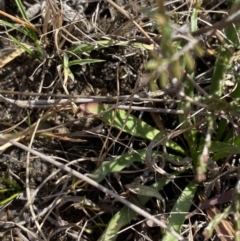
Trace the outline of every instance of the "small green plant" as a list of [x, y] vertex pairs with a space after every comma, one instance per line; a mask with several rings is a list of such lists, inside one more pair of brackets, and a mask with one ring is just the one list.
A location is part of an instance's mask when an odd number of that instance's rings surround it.
[[[149, 86], [150, 90], [155, 90], [155, 88], [166, 88], [170, 80], [175, 80], [180, 84], [181, 88], [176, 95], [181, 101], [178, 105], [178, 110], [182, 110], [184, 114], [179, 114], [178, 117], [182, 130], [194, 126], [183, 133], [184, 142], [182, 144], [169, 139], [166, 145], [172, 158], [178, 160], [185, 155], [189, 156], [192, 160], [192, 164], [191, 168], [196, 172], [195, 176], [182, 191], [172, 208], [168, 221], [168, 225], [176, 231], [180, 233], [186, 215], [189, 211], [194, 197], [198, 190], [198, 183], [205, 180], [208, 167], [208, 163], [220, 161], [228, 156], [240, 153], [239, 136], [234, 136], [233, 127], [226, 128], [227, 123], [225, 118], [220, 115], [220, 111], [227, 113], [239, 115], [239, 84], [230, 96], [235, 97], [232, 103], [228, 103], [222, 96], [226, 83], [226, 76], [232, 69], [238, 55], [232, 55], [233, 46], [239, 46], [238, 39], [232, 32], [236, 32], [236, 29], [229, 31], [227, 27], [225, 32], [227, 36], [233, 42], [225, 47], [219, 46], [219, 52], [214, 67], [213, 75], [210, 84], [210, 92], [206, 93], [201, 87], [194, 82], [195, 75], [194, 60], [190, 51], [194, 51], [196, 56], [203, 56], [205, 48], [201, 48], [197, 40], [191, 37], [190, 33], [187, 41], [181, 41], [175, 42], [172, 37], [172, 32], [169, 19], [163, 9], [163, 1], [158, 1], [159, 5], [159, 12], [154, 16], [162, 35], [161, 42], [160, 53], [153, 53], [153, 59], [148, 63], [147, 67], [150, 72], [150, 81]], [[94, 114], [108, 125], [130, 134], [150, 141], [157, 137], [164, 138], [167, 134], [156, 129], [123, 110], [113, 109], [110, 106], [102, 104], [86, 104], [80, 106], [81, 110], [90, 114]], [[89, 176], [97, 181], [102, 181], [108, 173], [118, 172], [128, 167], [134, 162], [145, 162], [146, 158], [146, 149], [140, 150], [133, 150], [115, 158], [108, 162], [103, 162], [99, 168]], [[99, 240], [115, 240], [120, 229], [132, 220], [137, 214], [125, 207], [113, 217]], [[193, 9], [191, 17], [191, 32], [197, 31], [197, 15], [200, 8], [197, 4]], [[170, 180], [166, 178], [162, 178], [150, 186], [160, 191]], [[196, 115], [190, 114], [196, 112], [196, 108], [204, 107], [207, 112], [200, 123]], [[217, 215], [208, 230], [211, 234], [220, 221]], [[204, 135], [199, 133], [196, 127], [200, 124], [206, 126], [206, 131]], [[164, 233], [162, 240], [177, 240], [169, 233]], [[142, 192], [138, 197], [142, 204], [146, 203], [151, 197], [143, 197]], [[224, 217], [229, 215], [231, 209], [227, 208]], [[238, 83], [239, 77], [234, 72], [235, 79]], [[176, 176], [182, 174], [182, 172], [172, 173]], [[165, 156], [163, 152], [156, 152], [159, 154]], [[239, 230], [236, 227], [236, 234]], [[240, 217], [237, 213], [235, 217]], [[153, 156], [157, 153], [153, 152]]]
[[4, 205], [10, 202], [16, 198], [22, 191], [22, 187], [16, 182], [12, 180], [5, 178], [0, 177], [0, 182], [7, 188], [4, 188], [0, 189], [0, 193], [2, 196], [3, 194], [5, 198], [1, 200], [0, 201], [0, 206]]
[[[122, 110], [111, 110], [108, 105], [98, 104], [83, 104], [80, 108], [88, 114], [95, 114], [107, 124], [112, 126], [122, 131], [141, 138], [151, 140], [160, 132], [146, 123], [131, 115], [128, 115], [126, 111]], [[97, 170], [89, 176], [99, 183], [110, 173], [118, 172], [128, 167], [137, 161], [144, 163], [146, 159], [146, 149], [134, 150], [120, 156], [108, 162], [103, 162]], [[186, 215], [192, 203], [192, 200], [197, 190], [197, 184], [193, 179], [178, 198], [171, 212], [169, 222], [169, 226], [180, 232], [181, 225], [183, 224]], [[109, 223], [101, 240], [115, 240], [116, 235], [120, 228], [127, 224], [136, 214], [127, 208], [123, 208], [119, 213], [117, 213]], [[237, 138], [235, 141], [236, 145], [225, 142], [216, 141], [212, 141], [209, 151], [216, 154], [212, 156], [213, 161], [217, 161], [225, 157], [231, 153], [240, 153], [240, 149], [237, 143]], [[167, 147], [174, 151], [176, 159], [180, 159], [183, 154], [190, 153], [188, 149], [186, 149], [170, 139], [167, 143]], [[198, 143], [197, 147], [192, 155], [192, 158], [196, 158], [201, 154], [205, 144], [204, 137], [197, 139]], [[160, 191], [170, 180], [164, 178], [154, 184], [151, 186]], [[139, 196], [139, 198], [144, 205], [149, 199], [149, 197], [145, 197]], [[153, 152], [153, 155], [164, 154], [160, 152]], [[170, 234], [166, 233], [166, 239], [167, 241]], [[181, 171], [173, 174], [176, 175], [180, 175]], [[116, 227], [116, 219], [118, 219], [118, 224]], [[178, 157], [176, 153], [180, 153]], [[232, 141], [228, 139], [229, 142]]]
[[38, 39], [38, 30], [30, 23], [25, 9], [21, 1], [22, 0], [17, 0], [15, 1], [22, 16], [22, 20], [18, 18], [16, 18], [8, 14], [3, 14], [7, 17], [17, 22], [21, 25], [20, 27], [16, 26], [12, 23], [8, 22], [9, 21], [0, 20], [0, 24], [12, 30], [16, 30], [21, 33], [28, 37], [34, 44], [34, 47], [27, 44], [23, 43], [11, 35], [11, 34], [7, 33], [8, 37], [21, 49], [33, 57], [41, 61], [43, 58], [42, 54], [42, 50]]

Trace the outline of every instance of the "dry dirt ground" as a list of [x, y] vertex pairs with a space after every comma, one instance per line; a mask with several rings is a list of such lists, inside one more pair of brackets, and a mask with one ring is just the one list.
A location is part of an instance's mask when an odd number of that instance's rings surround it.
[[[69, 12], [77, 11], [80, 17], [72, 29], [69, 23], [71, 16], [67, 15], [62, 25], [71, 35], [61, 30], [58, 37], [59, 41], [66, 40], [59, 51], [56, 46], [55, 37], [50, 23], [48, 33], [41, 44], [44, 58], [42, 62], [24, 53], [14, 59], [0, 69], [0, 94], [13, 100], [54, 99], [61, 95], [66, 99], [70, 96], [82, 95], [87, 96], [115, 96], [130, 95], [134, 89], [139, 87], [139, 83], [145, 71], [145, 65], [152, 55], [148, 51], [131, 47], [111, 46], [82, 54], [81, 58], [106, 60], [104, 62], [82, 65], [75, 65], [70, 68], [76, 80], [68, 79], [66, 83], [67, 94], [63, 87], [61, 77], [62, 71], [58, 72], [58, 67], [62, 64], [63, 50], [83, 43], [90, 44], [101, 39], [128, 40], [140, 39], [144, 42], [148, 43], [147, 39], [131, 22], [118, 11], [104, 1], [91, 2], [87, 4], [80, 1], [68, 1]], [[111, 217], [123, 206], [119, 203], [113, 203], [111, 197], [61, 171], [35, 156], [28, 157], [26, 152], [13, 146], [0, 149], [0, 176], [17, 182], [21, 187], [22, 195], [10, 203], [3, 205], [0, 209], [0, 239], [5, 241], [10, 240], [41, 240], [35, 222], [31, 221], [32, 214], [29, 209], [25, 192], [27, 177], [31, 192], [35, 191], [45, 180], [49, 178], [39, 190], [33, 202], [33, 207], [35, 214], [44, 213], [39, 221], [43, 234], [50, 240], [77, 240], [79, 232], [83, 227], [85, 221], [95, 217], [91, 224], [94, 228], [85, 230], [80, 240], [97, 240], [100, 236]], [[0, 102], [0, 131], [6, 133], [14, 130], [24, 135], [20, 141], [24, 144], [29, 145], [33, 129], [29, 128], [44, 115], [47, 111], [52, 110], [51, 115], [40, 124], [34, 138], [31, 148], [64, 162], [74, 161], [73, 168], [83, 173], [91, 173], [96, 169], [100, 162], [124, 153], [125, 147], [121, 144], [116, 144], [109, 150], [111, 141], [105, 142], [108, 133], [113, 140], [119, 133], [113, 128], [109, 133], [109, 127], [102, 124], [99, 119], [85, 116], [82, 112], [73, 113], [70, 100], [65, 108], [57, 109], [50, 106], [46, 108], [27, 108], [4, 102]], [[157, 37], [157, 32], [152, 22], [147, 15], [138, 10], [134, 4], [144, 8], [154, 8], [156, 1], [134, 1], [116, 0], [115, 2], [135, 18], [138, 23], [153, 37]], [[9, 40], [6, 29], [1, 26], [0, 47], [0, 60], [4, 59], [15, 51], [16, 47], [13, 42]], [[144, 233], [152, 240], [160, 240], [159, 228], [149, 228], [139, 225], [135, 229]], [[168, 11], [178, 8], [178, 12], [186, 12], [189, 6], [185, 1], [178, 1], [174, 3], [165, 0]], [[148, 240], [130, 229], [119, 236], [117, 240]], [[5, 11], [14, 16], [21, 16], [14, 0], [5, 0]], [[210, 69], [214, 60], [208, 58], [198, 62], [197, 69], [198, 73]], [[118, 192], [122, 190], [119, 186], [118, 177], [112, 175], [101, 184], [111, 186]], [[162, 118], [167, 128], [171, 129], [177, 125], [176, 116], [163, 114]], [[12, 30], [8, 32], [23, 42], [31, 44], [24, 34]], [[131, 175], [122, 174], [122, 183], [129, 183], [141, 174], [135, 173]], [[41, 26], [43, 19], [42, 13], [38, 12], [32, 18], [32, 22], [37, 26]], [[222, 18], [221, 14], [206, 14], [205, 18], [212, 23]], [[127, 143], [131, 137], [123, 133], [118, 139], [123, 143]], [[228, 4], [226, 0], [217, 7], [219, 11], [228, 9]], [[146, 141], [139, 140], [134, 144], [136, 148], [147, 146]], [[29, 0], [25, 0], [24, 4], [27, 10], [37, 2]], [[150, 124], [154, 124], [149, 114], [145, 113], [142, 118]], [[76, 204], [80, 202], [85, 198], [88, 203], [84, 206], [79, 208]], [[212, 9], [219, 1], [209, 1], [208, 8]], [[6, 199], [10, 194], [0, 193], [0, 200]], [[183, 14], [178, 24], [183, 24], [186, 19]], [[178, 190], [171, 190], [170, 196], [174, 202], [174, 193]], [[146, 91], [146, 89], [139, 89], [138, 93]], [[184, 181], [180, 181], [179, 186], [184, 185]], [[39, 93], [36, 97], [30, 92]], [[145, 168], [139, 164], [138, 169]], [[92, 202], [98, 209], [94, 210]], [[132, 222], [138, 222], [137, 218]], [[136, 117], [139, 113], [135, 112]]]

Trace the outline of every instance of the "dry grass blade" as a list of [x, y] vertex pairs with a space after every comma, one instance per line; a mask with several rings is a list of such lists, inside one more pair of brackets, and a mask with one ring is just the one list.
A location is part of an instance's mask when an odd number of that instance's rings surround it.
[[104, 0], [107, 2], [111, 5], [121, 13], [133, 23], [142, 33], [155, 47], [159, 46], [156, 43], [148, 34], [136, 21], [132, 19], [130, 15], [121, 7], [117, 4], [111, 0]]
[[15, 17], [7, 13], [0, 10], [0, 15], [2, 15], [12, 20], [13, 21], [22, 25], [25, 27], [26, 27], [34, 31], [35, 32], [40, 34], [40, 32], [35, 26], [30, 23]]
[[2, 59], [0, 59], [0, 69], [2, 68], [7, 64], [13, 60], [17, 57], [21, 55], [21, 54], [25, 52], [23, 49], [19, 48], [12, 53], [6, 56]]
[[[44, 19], [43, 30], [43, 34], [45, 34], [47, 33], [49, 24], [52, 24], [52, 26], [54, 33], [54, 38], [55, 46], [58, 52], [59, 52], [59, 49], [58, 45], [60, 41], [59, 38], [59, 32], [63, 22], [63, 8], [62, 1], [60, 1], [61, 9], [59, 8], [57, 3], [56, 0], [47, 0], [44, 6]], [[46, 40], [46, 35], [44, 36], [45, 40]]]
[[[16, 133], [9, 134], [5, 136], [6, 140], [15, 139], [13, 140], [17, 141], [21, 140], [25, 138], [30, 135], [35, 128], [36, 124], [35, 122], [34, 124], [33, 124], [21, 131]], [[50, 115], [52, 115], [58, 111], [63, 108], [68, 104], [70, 104], [69, 100], [68, 102], [64, 103], [64, 105], [57, 106], [57, 101], [56, 104], [51, 107], [54, 109], [48, 109], [48, 110], [44, 115], [42, 118], [43, 119]], [[12, 145], [11, 144], [11, 143], [7, 141], [1, 141], [0, 139], [0, 152], [4, 151], [5, 150]], [[43, 130], [39, 130], [41, 133], [45, 131]], [[83, 140], [75, 140], [80, 142]], [[5, 132], [1, 132], [4, 134], [5, 134]], [[0, 94], [0, 98], [1, 100], [1, 95]], [[5, 99], [3, 96], [2, 98]], [[53, 134], [52, 137], [54, 136]], [[60, 101], [59, 99], [58, 101]], [[68, 139], [67, 137], [66, 139]]]

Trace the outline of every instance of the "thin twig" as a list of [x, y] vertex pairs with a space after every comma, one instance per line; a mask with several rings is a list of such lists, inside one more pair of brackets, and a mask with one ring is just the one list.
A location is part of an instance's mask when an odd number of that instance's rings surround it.
[[[0, 102], [4, 102], [3, 101], [8, 103], [13, 104], [21, 108], [28, 108], [47, 109], [53, 107], [53, 106], [58, 107], [69, 102], [69, 99], [55, 100], [28, 100], [30, 101], [15, 100], [3, 97], [0, 94]], [[142, 111], [156, 113], [161, 113], [174, 114], [178, 115], [180, 114], [184, 114], [184, 110], [179, 110], [160, 108], [143, 107], [139, 106], [127, 105], [123, 105], [121, 104], [116, 106], [118, 109], [129, 110], [129, 109], [137, 111]], [[90, 98], [82, 98], [73, 100], [73, 102], [77, 104], [88, 103], [95, 103], [108, 102], [107, 100], [111, 101], [113, 100], [117, 100], [113, 97], [114, 98], [105, 97], [107, 98], [101, 98], [95, 97], [94, 99]], [[132, 101], [137, 101], [138, 100], [142, 102], [138, 103], [134, 103], [134, 104], [138, 104], [150, 102], [160, 102], [177, 103], [180, 101], [176, 101], [172, 100], [172, 101], [161, 99], [138, 98], [136, 98], [136, 97], [132, 99], [134, 100]], [[194, 114], [204, 116], [208, 115], [208, 112], [204, 111], [199, 112], [193, 111], [191, 111], [190, 114]], [[121, 99], [126, 101], [126, 97], [123, 98], [119, 97]], [[108, 107], [114, 107], [114, 105], [110, 106]], [[58, 103], [57, 105], [55, 104]]]
[[121, 13], [136, 26], [149, 41], [157, 47], [158, 46], [156, 42], [153, 41], [153, 40], [148, 34], [136, 21], [132, 19], [130, 15], [129, 15], [127, 11], [126, 11], [121, 7], [117, 4], [111, 0], [104, 0], [107, 2], [111, 5]]
[[31, 29], [37, 33], [40, 33], [40, 31], [33, 25], [29, 22], [22, 20], [11, 15], [5, 12], [0, 10], [0, 15], [2, 15], [10, 19], [15, 22], [19, 23], [19, 24], [23, 25], [23, 26], [28, 28]]

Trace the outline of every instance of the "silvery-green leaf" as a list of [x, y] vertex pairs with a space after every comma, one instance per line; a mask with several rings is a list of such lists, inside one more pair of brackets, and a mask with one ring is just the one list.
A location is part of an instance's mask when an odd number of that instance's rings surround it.
[[131, 192], [138, 195], [150, 197], [154, 197], [162, 201], [163, 205], [163, 210], [165, 210], [165, 200], [161, 194], [155, 189], [151, 187], [138, 184], [128, 184], [124, 186]]

